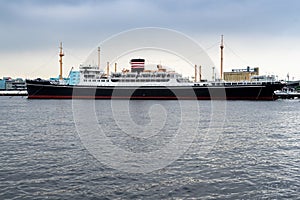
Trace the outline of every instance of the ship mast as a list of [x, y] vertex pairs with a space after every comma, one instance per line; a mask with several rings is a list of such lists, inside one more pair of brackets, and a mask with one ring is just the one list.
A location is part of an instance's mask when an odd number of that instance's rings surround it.
[[98, 68], [100, 71], [100, 47], [98, 47]]
[[107, 62], [107, 78], [109, 75], [109, 62]]
[[223, 77], [223, 51], [224, 47], [223, 40], [223, 35], [221, 35], [221, 42], [220, 46], [221, 52], [221, 57], [220, 72], [220, 78], [222, 81]]
[[62, 41], [60, 44], [60, 51], [59, 55], [60, 59], [59, 61], [60, 65], [60, 70], [59, 79], [62, 80], [63, 80], [62, 73], [62, 67], [63, 61], [62, 63], [62, 58], [64, 55], [62, 45]]
[[202, 78], [202, 68], [200, 64], [199, 69], [199, 82], [201, 82]]
[[195, 75], [194, 73], [195, 79], [194, 77], [194, 82], [197, 82], [197, 65], [195, 65], [194, 71]]

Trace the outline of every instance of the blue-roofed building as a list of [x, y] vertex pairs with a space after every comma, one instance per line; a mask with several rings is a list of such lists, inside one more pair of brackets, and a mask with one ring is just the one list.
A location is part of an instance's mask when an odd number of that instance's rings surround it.
[[[64, 82], [69, 85], [75, 85], [79, 84], [80, 78], [80, 72], [78, 71], [70, 71], [69, 76], [68, 78], [63, 78]], [[50, 81], [59, 81], [59, 75], [58, 77], [52, 78], [50, 78]]]
[[78, 71], [71, 71], [69, 75], [69, 85], [78, 85], [80, 80], [80, 72]]
[[6, 80], [4, 79], [0, 79], [0, 90], [5, 90], [6, 88]]
[[21, 78], [12, 79], [11, 77], [3, 77], [3, 79], [0, 79], [0, 90], [26, 90], [26, 86], [25, 81]]

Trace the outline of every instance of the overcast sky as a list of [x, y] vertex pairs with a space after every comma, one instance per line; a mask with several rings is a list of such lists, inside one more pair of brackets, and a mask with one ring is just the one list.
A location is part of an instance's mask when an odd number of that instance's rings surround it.
[[224, 61], [225, 71], [229, 71], [233, 68], [260, 67], [261, 73], [276, 74], [285, 79], [288, 72], [291, 78], [300, 79], [300, 1], [296, 0], [188, 0], [184, 1], [158, 0], [101, 0], [77, 0], [34, 0], [0, 0], [0, 77], [7, 76], [29, 78], [57, 76], [58, 72], [58, 47], [61, 40], [64, 44], [65, 55], [64, 59], [65, 75], [72, 66], [76, 68], [83, 62], [88, 55], [99, 43], [112, 35], [129, 29], [145, 27], [159, 27], [173, 29], [191, 37], [207, 52], [217, 66], [219, 66], [219, 46], [220, 34], [225, 36], [225, 56]]

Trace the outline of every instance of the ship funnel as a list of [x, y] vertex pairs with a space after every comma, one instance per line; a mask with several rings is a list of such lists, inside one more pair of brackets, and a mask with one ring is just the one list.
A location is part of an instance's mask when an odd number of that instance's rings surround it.
[[144, 71], [144, 67], [145, 59], [131, 59], [130, 63], [131, 65], [131, 72], [137, 72], [139, 73]]

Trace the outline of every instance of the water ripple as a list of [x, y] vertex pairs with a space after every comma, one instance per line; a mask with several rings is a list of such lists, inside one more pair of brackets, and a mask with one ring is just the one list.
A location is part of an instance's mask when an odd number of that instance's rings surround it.
[[[40, 100], [36, 101], [14, 98], [10, 98], [1, 98], [0, 125], [0, 199], [170, 199], [284, 199], [297, 199], [300, 195], [300, 149], [299, 145], [300, 139], [299, 123], [300, 119], [300, 107], [296, 101], [257, 102], [251, 101], [228, 101], [223, 134], [219, 136], [214, 148], [204, 157], [199, 154], [203, 140], [200, 133], [195, 139], [186, 153], [170, 165], [162, 169], [146, 174], [128, 174], [109, 168], [95, 159], [83, 146], [76, 131], [73, 119], [71, 101], [50, 100], [46, 101]], [[105, 129], [108, 136], [114, 140], [115, 144], [127, 150], [136, 151], [151, 151], [166, 144], [178, 125], [178, 117], [167, 121], [169, 128], [163, 135], [155, 136], [161, 139], [148, 138], [139, 143], [127, 138], [118, 127], [114, 126], [113, 117], [109, 109], [110, 101], [96, 101], [96, 106], [104, 113], [99, 120]], [[209, 120], [204, 116], [209, 116], [210, 101], [202, 101], [201, 106], [202, 112], [200, 126], [203, 131], [209, 129]], [[149, 115], [141, 115], [141, 118], [135, 116], [134, 121], [139, 124], [144, 124]], [[163, 106], [169, 106], [167, 110], [174, 110], [175, 104], [163, 102]], [[142, 109], [147, 110], [147, 102], [140, 102], [138, 106], [146, 106]], [[139, 108], [131, 104], [132, 112], [138, 112]]]

